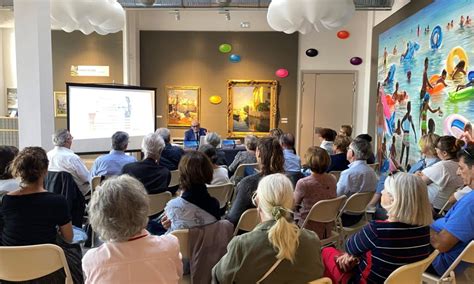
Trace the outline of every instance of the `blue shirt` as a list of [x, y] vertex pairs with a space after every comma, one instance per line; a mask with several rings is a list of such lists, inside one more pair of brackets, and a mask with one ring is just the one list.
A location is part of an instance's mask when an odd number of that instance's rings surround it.
[[377, 176], [375, 172], [372, 168], [368, 166], [366, 160], [356, 160], [350, 164], [348, 169], [341, 172], [339, 180], [337, 184], [337, 196], [345, 195], [348, 196], [358, 192], [374, 192], [376, 188], [377, 180]]
[[416, 173], [417, 171], [421, 171], [427, 167], [431, 166], [440, 161], [440, 159], [438, 158], [423, 158], [419, 160], [419, 161], [412, 165], [408, 173]]
[[[452, 249], [447, 252], [439, 254], [434, 260], [432, 264], [438, 274], [442, 275], [460, 254], [464, 249], [474, 238], [474, 190], [457, 202], [454, 205], [448, 212], [445, 217], [437, 220], [431, 225], [431, 228], [438, 233], [444, 229], [458, 239], [459, 241]], [[464, 267], [458, 265], [458, 268], [462, 269]]]
[[111, 150], [109, 154], [99, 156], [95, 161], [91, 169], [90, 174], [90, 180], [95, 176], [104, 176], [119, 175], [121, 172], [124, 165], [137, 161], [133, 156], [126, 155], [124, 151]]
[[285, 172], [300, 172], [301, 168], [301, 161], [300, 157], [293, 152], [293, 150], [287, 149], [283, 149], [284, 158], [285, 160], [284, 164], [284, 168]]

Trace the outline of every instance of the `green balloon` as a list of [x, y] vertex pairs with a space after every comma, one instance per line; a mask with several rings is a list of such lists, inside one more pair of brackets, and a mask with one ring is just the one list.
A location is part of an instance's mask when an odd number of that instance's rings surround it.
[[223, 53], [227, 53], [231, 52], [232, 48], [233, 47], [229, 44], [224, 43], [226, 44], [221, 44], [219, 47], [219, 51]]

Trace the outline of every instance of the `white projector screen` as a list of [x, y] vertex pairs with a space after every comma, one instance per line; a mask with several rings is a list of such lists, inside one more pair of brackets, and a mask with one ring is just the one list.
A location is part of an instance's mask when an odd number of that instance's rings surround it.
[[68, 113], [67, 118], [68, 128], [72, 136], [74, 137], [71, 149], [77, 153], [88, 153], [105, 152], [111, 150], [111, 136], [117, 131], [125, 131], [130, 135], [128, 150], [139, 150], [141, 147], [141, 142], [144, 135], [155, 131], [155, 99], [156, 89], [125, 86], [86, 84], [67, 83], [67, 105]]

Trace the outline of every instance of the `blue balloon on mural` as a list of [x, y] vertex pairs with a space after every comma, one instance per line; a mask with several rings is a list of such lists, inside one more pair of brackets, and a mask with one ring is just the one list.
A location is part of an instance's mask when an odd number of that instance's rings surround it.
[[474, 71], [470, 71], [468, 74], [468, 80], [470, 81], [474, 80]]
[[241, 61], [241, 56], [236, 54], [232, 54], [229, 56], [229, 60], [233, 63], [237, 63]]

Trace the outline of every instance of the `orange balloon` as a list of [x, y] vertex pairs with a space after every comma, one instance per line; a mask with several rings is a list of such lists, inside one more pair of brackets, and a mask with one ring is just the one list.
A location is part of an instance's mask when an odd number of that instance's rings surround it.
[[345, 30], [342, 30], [337, 33], [337, 37], [341, 39], [345, 39], [349, 38], [350, 34], [349, 32]]

